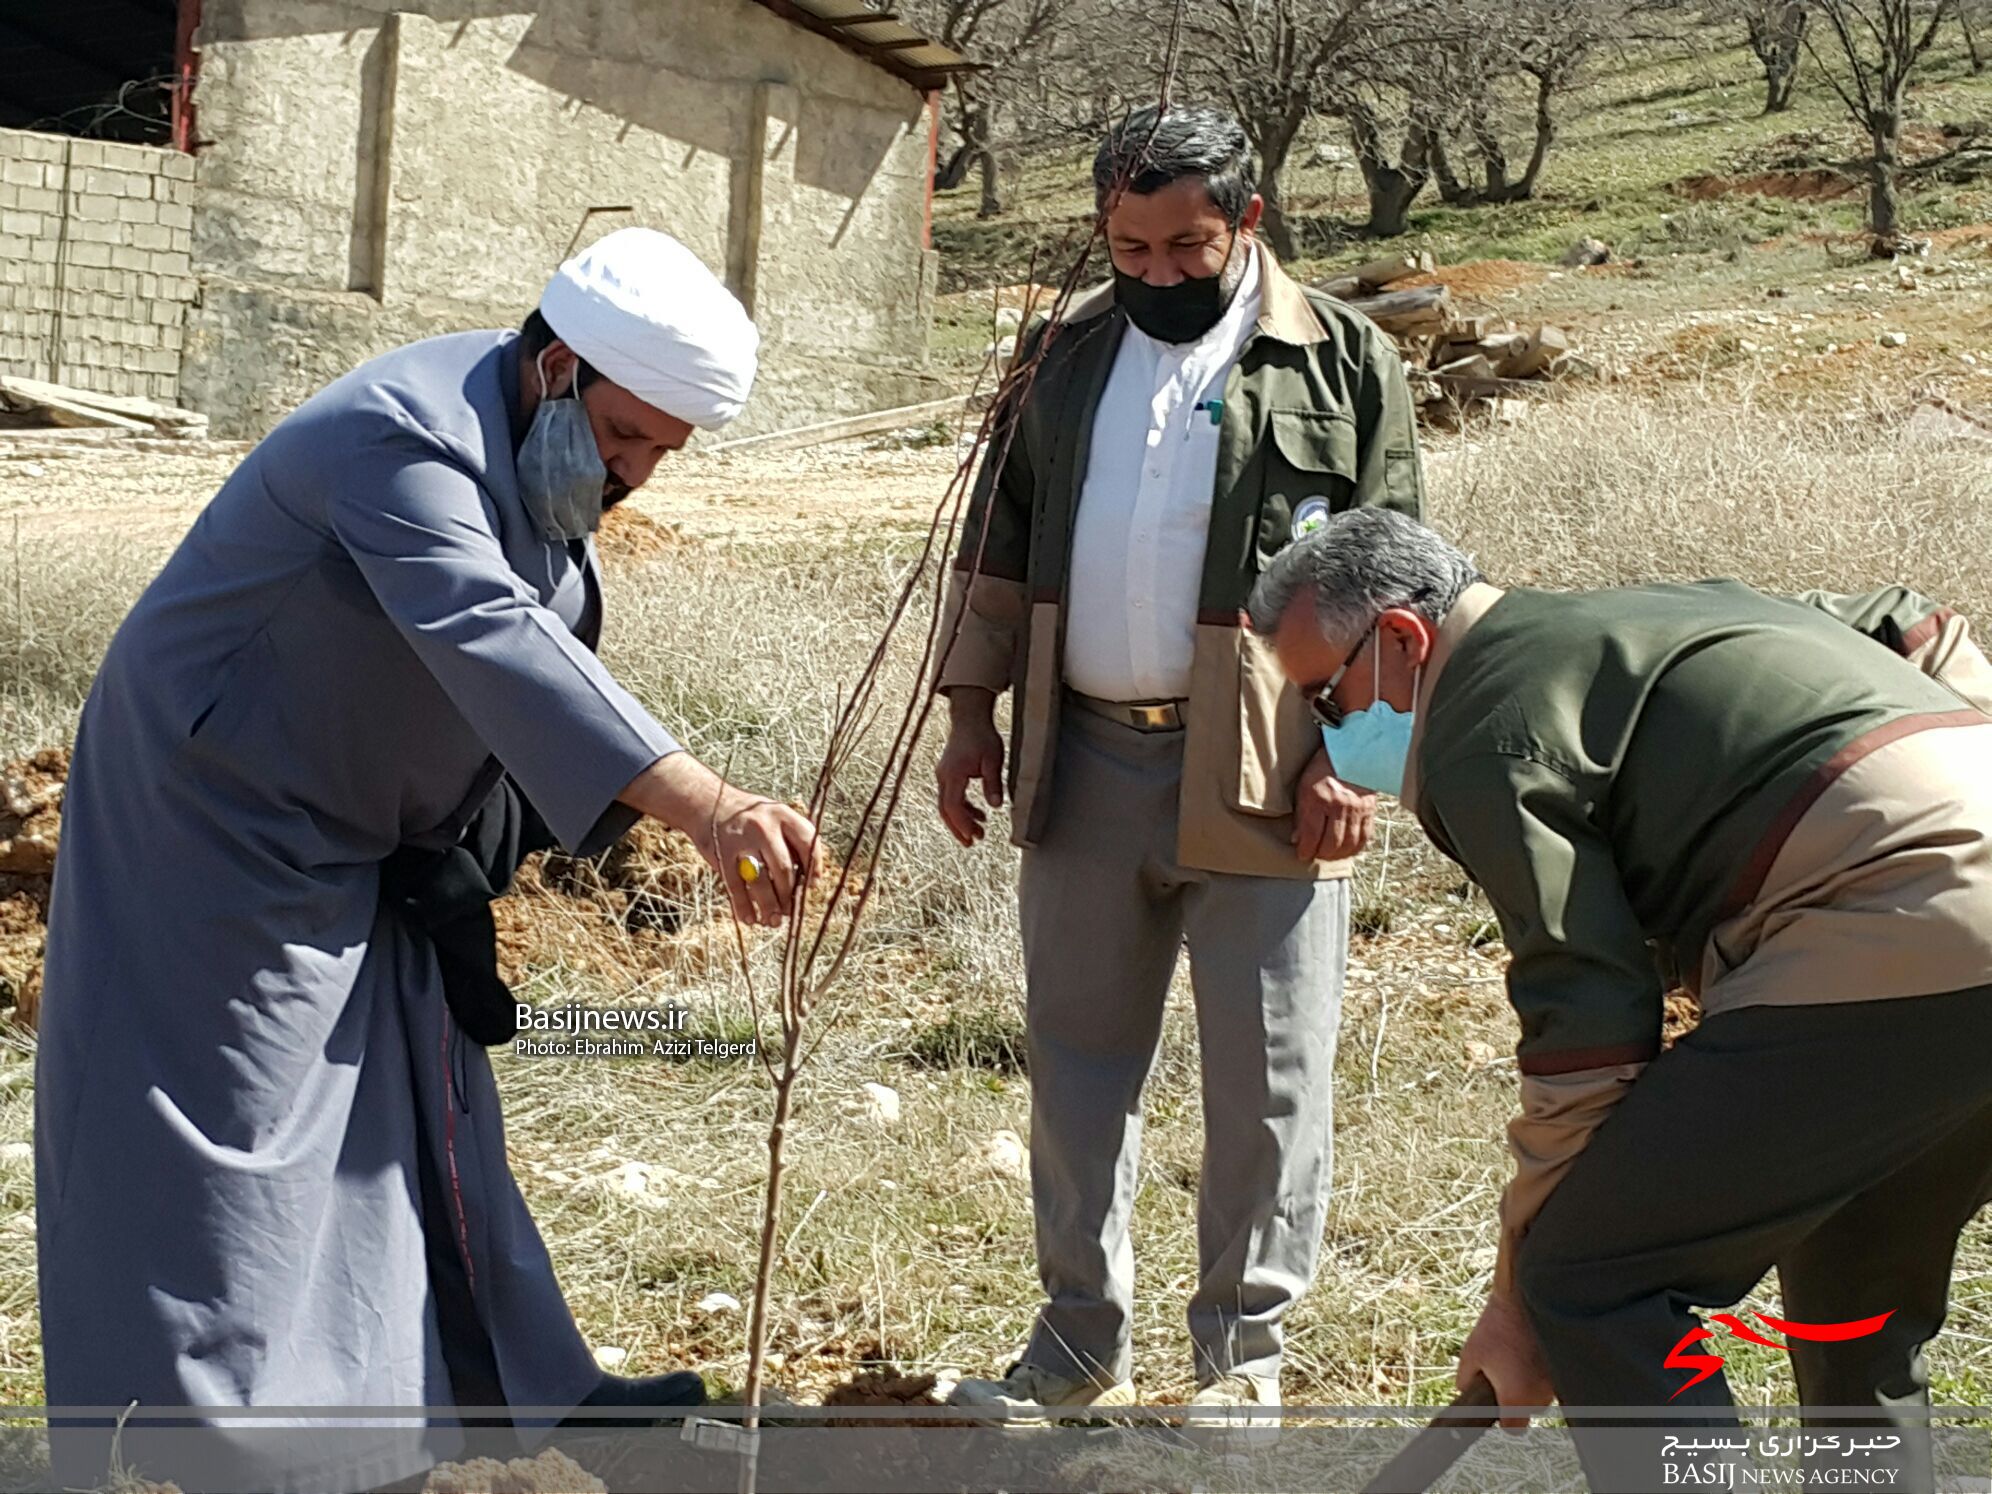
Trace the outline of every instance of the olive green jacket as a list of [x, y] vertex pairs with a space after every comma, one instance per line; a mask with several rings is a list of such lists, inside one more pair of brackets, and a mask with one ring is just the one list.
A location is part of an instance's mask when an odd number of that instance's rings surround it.
[[[1403, 802], [1490, 895], [1510, 947], [1509, 996], [1522, 1021], [1520, 1111], [1507, 1128], [1516, 1171], [1502, 1195], [1494, 1291], [1513, 1296], [1517, 1250], [1533, 1219], [1661, 1045], [1662, 991], [1677, 980], [1699, 991], [1710, 1014], [1747, 1004], [1858, 1001], [1952, 989], [1981, 980], [1983, 941], [1966, 929], [1989, 898], [1973, 779], [1992, 710], [1992, 670], [1958, 615], [1900, 586], [1857, 597], [1811, 592], [1786, 601], [1716, 582], [1564, 596], [1471, 586], [1443, 622], [1420, 692]], [[1947, 914], [1918, 920], [1910, 911], [1934, 896]], [[1850, 917], [1879, 928], [1847, 942]]]
[[[1333, 513], [1357, 505], [1384, 505], [1418, 518], [1424, 505], [1414, 415], [1400, 357], [1390, 339], [1359, 313], [1293, 282], [1261, 245], [1262, 311], [1225, 387], [1185, 732], [1177, 857], [1185, 867], [1292, 879], [1346, 875], [1348, 863], [1300, 862], [1291, 842], [1297, 779], [1321, 742], [1308, 708], [1283, 678], [1269, 646], [1243, 625], [1246, 599], [1263, 566], [1293, 537], [1296, 511], [1316, 497]], [[934, 685], [941, 691], [967, 686], [1015, 691], [1008, 772], [1014, 842], [1034, 845], [1046, 828], [1061, 706], [1066, 600], [1073, 527], [1086, 469], [1093, 419], [1127, 323], [1109, 284], [1077, 298], [1058, 322], [1034, 325], [1019, 354], [1025, 364], [1042, 347], [1034, 378], [1001, 407], [971, 501], [950, 585]]]
[[1730, 580], [1566, 594], [1512, 589], [1490, 603], [1476, 587], [1443, 626], [1420, 710], [1405, 798], [1436, 843], [1480, 883], [1497, 911], [1511, 956], [1507, 991], [1522, 1023], [1518, 1060], [1523, 1075], [1555, 1075], [1645, 1061], [1659, 1050], [1663, 993], [1678, 984], [1697, 990], [1712, 929], [1751, 902], [1791, 828], [1829, 783], [1868, 752], [1913, 731], [1985, 723], [1986, 661], [1966, 637], [1962, 618], [1901, 587], [1863, 597], [1763, 595]]

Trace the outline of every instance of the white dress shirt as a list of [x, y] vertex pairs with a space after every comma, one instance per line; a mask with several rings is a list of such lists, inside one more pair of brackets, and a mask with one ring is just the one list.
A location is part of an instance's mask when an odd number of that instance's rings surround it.
[[1064, 681], [1080, 693], [1115, 701], [1148, 701], [1188, 696], [1201, 577], [1215, 484], [1219, 429], [1208, 402], [1221, 400], [1226, 381], [1261, 311], [1258, 253], [1252, 252], [1240, 288], [1218, 324], [1196, 343], [1165, 344], [1128, 325], [1097, 409], [1074, 529], [1064, 659]]

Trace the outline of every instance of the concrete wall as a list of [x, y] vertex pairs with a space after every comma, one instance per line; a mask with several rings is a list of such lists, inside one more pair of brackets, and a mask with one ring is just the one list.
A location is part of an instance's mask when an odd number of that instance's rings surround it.
[[193, 158], [171, 150], [0, 129], [0, 372], [53, 381], [107, 394], [144, 396], [177, 403], [184, 315], [197, 287], [190, 266], [195, 166]]
[[413, 338], [466, 327], [515, 325], [535, 303], [548, 275], [573, 248], [630, 222], [665, 228], [686, 242], [743, 297], [765, 334], [764, 371], [735, 435], [927, 398], [940, 391], [924, 372], [934, 270], [923, 240], [930, 120], [925, 100], [903, 81], [744, 0], [402, 0], [204, 0], [197, 108], [203, 147], [194, 258], [203, 300], [190, 328], [182, 392], [221, 432], [255, 433], [356, 361]]

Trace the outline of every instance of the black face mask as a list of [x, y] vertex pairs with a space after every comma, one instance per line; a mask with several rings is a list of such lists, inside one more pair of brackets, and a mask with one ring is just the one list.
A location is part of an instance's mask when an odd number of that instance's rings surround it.
[[[1234, 280], [1227, 290], [1225, 270], [1209, 277], [1188, 278], [1168, 287], [1157, 287], [1114, 268], [1115, 296], [1136, 328], [1156, 340], [1176, 344], [1197, 341], [1220, 322], [1243, 277]], [[1234, 231], [1231, 248], [1227, 253], [1225, 266], [1228, 270], [1238, 239]]]

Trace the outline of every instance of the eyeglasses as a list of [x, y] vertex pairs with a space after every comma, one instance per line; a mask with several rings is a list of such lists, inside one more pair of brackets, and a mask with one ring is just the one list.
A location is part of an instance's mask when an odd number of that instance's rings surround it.
[[1374, 623], [1343, 663], [1319, 689], [1310, 697], [1309, 704], [1311, 712], [1318, 723], [1329, 728], [1340, 727], [1346, 713], [1332, 698], [1333, 693], [1362, 650], [1374, 635], [1376, 624]]

